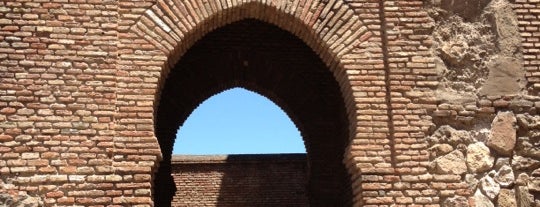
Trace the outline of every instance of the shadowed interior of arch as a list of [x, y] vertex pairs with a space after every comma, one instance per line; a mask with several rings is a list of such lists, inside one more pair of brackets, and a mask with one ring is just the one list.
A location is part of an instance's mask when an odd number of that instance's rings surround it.
[[[168, 75], [161, 94], [156, 116], [156, 135], [162, 151], [163, 158], [154, 179], [154, 199], [156, 206], [169, 206], [176, 191], [189, 191], [189, 189], [177, 189], [171, 175], [171, 158], [178, 128], [183, 125], [189, 116], [204, 100], [227, 89], [240, 87], [253, 91], [266, 97], [285, 111], [301, 132], [307, 155], [307, 181], [305, 187], [310, 206], [346, 206], [351, 204], [352, 196], [350, 180], [343, 162], [345, 149], [349, 142], [349, 124], [345, 106], [339, 85], [332, 73], [316, 53], [301, 40], [290, 33], [273, 25], [252, 19], [246, 19], [219, 28], [207, 34], [190, 48], [182, 57]], [[217, 206], [253, 206], [258, 204], [239, 203], [226, 197], [232, 193], [222, 191]]]
[[238, 87], [224, 91], [209, 98], [196, 108], [179, 129], [173, 149], [173, 154], [194, 155], [233, 154], [261, 154], [284, 153], [302, 153], [306, 152], [300, 133], [292, 121], [281, 108], [265, 97], [251, 91]]

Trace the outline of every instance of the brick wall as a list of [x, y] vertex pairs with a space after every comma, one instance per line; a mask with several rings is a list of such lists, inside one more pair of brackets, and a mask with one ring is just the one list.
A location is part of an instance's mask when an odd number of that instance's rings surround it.
[[540, 2], [536, 0], [518, 0], [514, 2], [514, 10], [517, 16], [519, 23], [519, 27], [522, 39], [524, 62], [523, 62], [529, 86], [529, 88], [534, 95], [537, 95], [540, 90], [540, 52], [539, 48], [540, 42]]
[[[319, 162], [319, 178], [312, 179], [313, 185], [325, 185], [322, 178], [337, 168], [348, 173], [344, 192], [352, 191], [353, 206], [385, 206], [393, 204], [437, 206], [456, 196], [472, 197], [476, 188], [469, 188], [465, 177], [430, 171], [435, 157], [431, 157], [430, 145], [427, 141], [435, 130], [446, 125], [472, 132], [479, 126], [489, 125], [498, 112], [512, 111], [518, 119], [517, 124], [518, 144], [513, 157], [496, 156], [516, 161], [516, 173], [529, 179], [516, 182], [516, 198], [527, 199], [540, 191], [540, 179], [534, 171], [538, 167], [536, 151], [527, 146], [538, 146], [536, 139], [540, 81], [539, 63], [540, 43], [538, 19], [540, 3], [536, 0], [512, 0], [522, 39], [523, 64], [526, 71], [528, 95], [478, 97], [475, 101], [460, 104], [442, 103], [433, 95], [439, 79], [429, 50], [431, 22], [424, 10], [424, 0], [215, 0], [211, 1], [193, 0], [118, 0], [59, 1], [13, 0], [0, 2], [0, 185], [1, 202], [17, 205], [26, 202], [52, 205], [111, 206], [153, 206], [152, 188], [159, 162], [168, 158], [167, 146], [160, 137], [159, 127], [177, 127], [183, 120], [178, 120], [169, 126], [156, 124], [163, 90], [169, 76], [187, 52], [197, 41], [216, 29], [240, 20], [253, 19], [276, 26], [296, 37], [313, 51], [319, 69], [325, 70], [334, 87], [306, 87], [304, 79], [279, 80], [277, 75], [271, 83], [300, 90], [282, 100], [272, 96], [273, 88], [266, 89], [271, 100], [282, 104], [299, 103], [303, 94], [314, 99], [304, 99], [305, 105], [328, 106], [339, 102], [339, 113], [325, 113], [339, 117], [339, 132], [325, 134], [314, 127], [309, 133], [322, 137], [340, 137], [338, 145], [331, 139], [316, 139], [305, 136], [306, 146], [321, 146], [319, 153], [308, 154], [308, 163], [332, 158], [333, 167], [327, 168]], [[315, 126], [332, 126], [334, 119], [317, 119], [319, 111], [309, 112], [297, 104], [297, 111], [303, 112], [298, 125], [311, 123]], [[328, 144], [336, 144], [332, 156], [322, 153]], [[319, 97], [319, 92], [331, 88], [331, 99]], [[185, 109], [195, 106], [199, 100], [191, 97]], [[219, 91], [218, 87], [204, 92], [206, 96]], [[206, 78], [201, 83], [212, 84]], [[262, 86], [259, 81], [251, 86]]]
[[307, 161], [304, 154], [282, 154], [280, 155], [241, 155], [219, 156], [172, 156], [172, 172], [176, 186], [176, 193], [172, 201], [172, 206], [308, 206], [307, 188], [308, 184], [307, 169]]
[[17, 197], [18, 192], [39, 197], [42, 205], [71, 205], [76, 203], [82, 205], [100, 205], [117, 202], [116, 195], [123, 194], [122, 187], [114, 188], [115, 183], [123, 179], [122, 175], [118, 175], [112, 167], [115, 132], [116, 95], [117, 45], [117, 3], [99, 0], [80, 3], [74, 2], [4, 1], [0, 2], [0, 155], [1, 190]]

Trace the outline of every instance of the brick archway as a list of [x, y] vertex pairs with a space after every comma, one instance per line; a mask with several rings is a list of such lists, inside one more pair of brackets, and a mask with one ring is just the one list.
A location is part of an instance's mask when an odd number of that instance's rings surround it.
[[[352, 178], [353, 202], [361, 202], [360, 187], [360, 176], [361, 172], [372, 173], [393, 173], [388, 134], [388, 128], [387, 85], [384, 81], [386, 72], [383, 63], [383, 50], [377, 26], [369, 28], [343, 1], [320, 2], [280, 1], [259, 1], [237, 2], [215, 1], [201, 2], [159, 1], [143, 12], [141, 16], [120, 33], [118, 84], [118, 109], [116, 123], [118, 137], [115, 136], [115, 154], [119, 157], [125, 155], [123, 159], [117, 159], [115, 163], [121, 166], [126, 162], [148, 164], [150, 171], [161, 158], [161, 152], [153, 131], [154, 119], [163, 83], [171, 68], [196, 41], [214, 29], [242, 19], [252, 18], [275, 25], [295, 35], [316, 52], [338, 83], [348, 117], [349, 141], [343, 160]], [[376, 117], [377, 121], [358, 122], [359, 117], [363, 119], [367, 117]], [[366, 105], [362, 101], [373, 102]], [[132, 140], [136, 140], [137, 144], [131, 144]]]
[[[306, 189], [311, 206], [347, 206], [351, 201], [350, 180], [342, 160], [348, 141], [348, 123], [345, 106], [338, 85], [331, 73], [317, 55], [299, 39], [273, 25], [252, 19], [245, 19], [214, 30], [198, 41], [182, 58], [171, 71], [163, 88], [156, 119], [156, 135], [160, 144], [163, 157], [155, 182], [155, 201], [158, 206], [167, 206], [172, 198], [166, 198], [167, 193], [174, 193], [170, 168], [172, 148], [176, 138], [176, 132], [196, 106], [209, 97], [230, 87], [242, 87], [267, 97], [283, 109], [295, 123], [303, 137], [308, 157], [308, 172], [309, 176]], [[219, 206], [243, 206], [230, 200], [233, 204], [212, 203]], [[188, 191], [191, 189], [176, 189], [180, 191]], [[242, 130], [241, 126], [236, 130]], [[163, 186], [171, 186], [170, 189]]]

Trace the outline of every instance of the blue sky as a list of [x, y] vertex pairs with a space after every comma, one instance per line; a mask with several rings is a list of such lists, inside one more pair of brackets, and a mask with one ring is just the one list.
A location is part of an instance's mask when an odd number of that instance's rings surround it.
[[197, 108], [192, 113], [184, 123], [178, 130], [173, 150], [173, 154], [191, 154], [195, 155], [208, 154], [254, 154], [277, 153], [305, 153], [305, 148], [300, 134], [293, 122], [290, 119], [280, 108], [267, 98], [253, 92], [240, 88], [234, 88], [215, 95], [205, 101]]

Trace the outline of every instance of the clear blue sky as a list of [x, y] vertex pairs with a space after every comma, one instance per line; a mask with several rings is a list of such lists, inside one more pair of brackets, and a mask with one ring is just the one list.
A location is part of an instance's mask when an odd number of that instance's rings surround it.
[[305, 153], [305, 148], [300, 134], [293, 122], [290, 119], [278, 106], [268, 99], [258, 94], [241, 88], [234, 88], [215, 95], [205, 101], [197, 108], [192, 113], [184, 123], [178, 130], [173, 150], [173, 154], [192, 154], [196, 155], [207, 154], [254, 154], [277, 153]]

